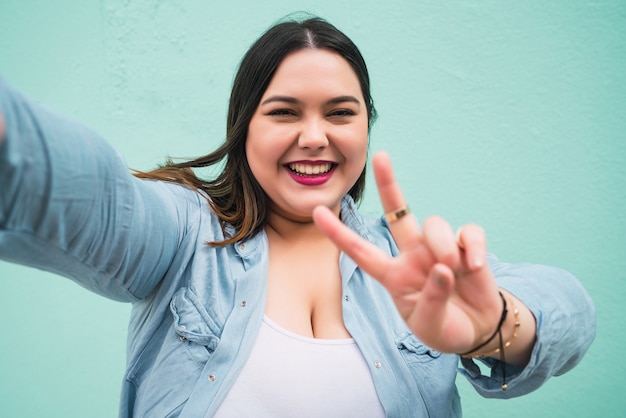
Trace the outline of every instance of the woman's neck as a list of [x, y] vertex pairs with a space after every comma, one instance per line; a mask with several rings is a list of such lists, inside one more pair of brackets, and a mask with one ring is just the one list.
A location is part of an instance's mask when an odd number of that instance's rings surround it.
[[271, 210], [266, 226], [266, 232], [276, 235], [282, 239], [288, 241], [306, 240], [312, 242], [321, 240], [326, 241], [328, 239], [315, 224], [311, 218], [293, 218], [285, 215], [277, 211]]

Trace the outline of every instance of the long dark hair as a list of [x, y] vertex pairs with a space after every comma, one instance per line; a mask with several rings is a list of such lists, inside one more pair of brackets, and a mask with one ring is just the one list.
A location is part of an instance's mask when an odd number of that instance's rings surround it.
[[[365, 61], [355, 44], [343, 33], [325, 20], [315, 17], [300, 22], [293, 20], [278, 23], [265, 32], [250, 48], [242, 59], [233, 84], [228, 113], [226, 139], [223, 144], [210, 154], [182, 163], [174, 163], [170, 159], [164, 165], [152, 171], [134, 174], [140, 178], [149, 178], [180, 183], [205, 192], [208, 196], [208, 202], [219, 218], [224, 232], [228, 224], [235, 228], [234, 234], [225, 234], [226, 238], [222, 241], [210, 243], [216, 246], [223, 246], [250, 238], [262, 230], [266, 223], [269, 213], [269, 204], [267, 196], [254, 177], [248, 164], [245, 147], [249, 124], [263, 95], [279, 65], [287, 55], [302, 49], [328, 49], [340, 54], [351, 66], [357, 75], [365, 102], [370, 129], [376, 118], [376, 113], [370, 91], [370, 81]], [[218, 176], [210, 180], [199, 179], [191, 169], [216, 165], [224, 161], [224, 166]], [[362, 196], [365, 184], [365, 168], [349, 192], [352, 198], [358, 202]]]

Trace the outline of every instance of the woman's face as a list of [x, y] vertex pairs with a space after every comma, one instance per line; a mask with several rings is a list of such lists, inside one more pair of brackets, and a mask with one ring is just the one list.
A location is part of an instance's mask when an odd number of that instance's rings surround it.
[[288, 55], [279, 66], [250, 121], [246, 145], [247, 160], [254, 176], [271, 200], [271, 209], [282, 216], [301, 221], [310, 220], [312, 211], [318, 205], [324, 205], [338, 213], [341, 199], [351, 189], [363, 170], [366, 162], [368, 141], [368, 122], [367, 111], [359, 82], [355, 72], [345, 59], [335, 52], [321, 49], [303, 49]]

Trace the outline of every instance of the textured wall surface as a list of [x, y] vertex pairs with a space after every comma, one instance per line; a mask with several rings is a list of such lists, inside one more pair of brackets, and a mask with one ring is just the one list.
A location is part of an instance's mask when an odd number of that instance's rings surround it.
[[[380, 119], [372, 132], [371, 150], [388, 149], [412, 207], [419, 217], [440, 213], [456, 226], [469, 221], [481, 223], [487, 231], [490, 250], [504, 260], [543, 263], [564, 267], [577, 275], [596, 301], [599, 326], [597, 340], [580, 366], [569, 374], [552, 379], [540, 390], [524, 398], [503, 402], [480, 399], [462, 378], [458, 379], [466, 417], [618, 417], [626, 412], [621, 383], [626, 372], [624, 315], [626, 255], [622, 241], [626, 228], [626, 16], [626, 3], [620, 0], [572, 1], [371, 1], [231, 1], [227, 2], [123, 0], [80, 1], [0, 0], [0, 73], [17, 87], [45, 105], [76, 118], [104, 135], [127, 159], [129, 166], [147, 170], [168, 155], [187, 157], [206, 153], [223, 138], [226, 107], [234, 70], [245, 49], [268, 25], [291, 11], [306, 10], [331, 20], [356, 41], [368, 61]], [[120, 383], [124, 367], [125, 332], [129, 306], [101, 299], [61, 277], [0, 262], [0, 316], [2, 322], [0, 372], [0, 417], [115, 417]], [[381, 210], [371, 181], [362, 210], [373, 215]]]

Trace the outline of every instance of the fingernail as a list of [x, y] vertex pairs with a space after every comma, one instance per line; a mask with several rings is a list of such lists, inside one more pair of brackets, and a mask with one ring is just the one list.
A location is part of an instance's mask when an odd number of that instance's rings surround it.
[[446, 283], [446, 278], [442, 275], [437, 272], [434, 272], [433, 277], [434, 282], [439, 286], [444, 287], [445, 287]]
[[484, 263], [482, 258], [477, 256], [473, 260], [473, 265], [475, 268], [479, 268], [483, 267]]

